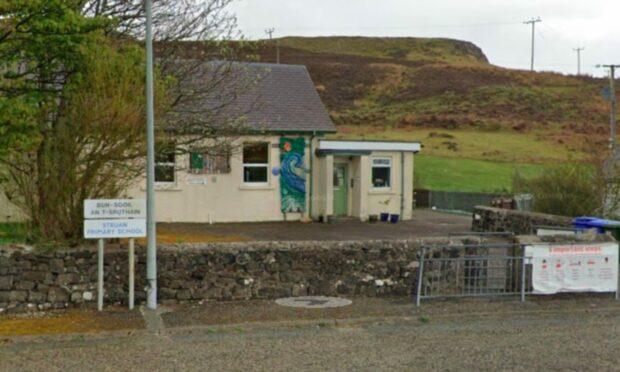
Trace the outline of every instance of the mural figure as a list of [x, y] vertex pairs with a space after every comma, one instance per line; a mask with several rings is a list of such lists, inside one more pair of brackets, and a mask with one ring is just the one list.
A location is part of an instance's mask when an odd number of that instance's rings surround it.
[[280, 138], [280, 179], [281, 201], [281, 211], [284, 213], [304, 212], [306, 207], [306, 169], [304, 164], [305, 142], [304, 138], [283, 138]]

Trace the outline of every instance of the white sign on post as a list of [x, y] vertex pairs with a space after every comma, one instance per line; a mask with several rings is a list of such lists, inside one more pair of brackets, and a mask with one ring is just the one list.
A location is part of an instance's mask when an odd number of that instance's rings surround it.
[[130, 238], [129, 243], [129, 308], [133, 310], [134, 304], [134, 242], [133, 238], [146, 236], [146, 204], [144, 199], [102, 199], [98, 200], [84, 200], [84, 238], [89, 239], [99, 239], [98, 250], [98, 288], [97, 307], [101, 312], [103, 305], [104, 238]]
[[124, 238], [129, 238], [146, 237], [146, 219], [102, 219], [100, 220], [84, 220], [84, 237], [88, 239]]
[[84, 205], [84, 219], [100, 219], [123, 218], [146, 218], [146, 205], [144, 199], [130, 199], [108, 200], [103, 199], [99, 200], [85, 200]]
[[618, 292], [618, 243], [589, 243], [581, 245], [534, 245], [526, 247], [525, 256], [531, 257], [533, 294], [551, 294], [565, 292]]

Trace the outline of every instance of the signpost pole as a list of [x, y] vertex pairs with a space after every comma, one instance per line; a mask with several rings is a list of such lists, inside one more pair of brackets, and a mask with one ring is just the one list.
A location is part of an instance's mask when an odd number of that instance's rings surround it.
[[155, 193], [154, 189], [155, 171], [154, 106], [153, 68], [152, 21], [152, 0], [145, 0], [146, 20], [146, 64], [147, 134], [147, 232], [147, 256], [146, 260], [147, 272], [147, 308], [154, 310], [157, 308], [157, 274], [156, 243], [155, 206]]
[[103, 294], [104, 288], [103, 290], [104, 274], [104, 240], [99, 238], [98, 243], [98, 276], [97, 305], [98, 311], [102, 311], [103, 307], [103, 300], [104, 296]]
[[134, 244], [134, 240], [132, 237], [129, 241], [129, 256], [128, 260], [129, 282], [129, 310], [134, 310], [134, 290], [135, 284], [134, 286], [135, 274], [134, 276], [135, 269]]

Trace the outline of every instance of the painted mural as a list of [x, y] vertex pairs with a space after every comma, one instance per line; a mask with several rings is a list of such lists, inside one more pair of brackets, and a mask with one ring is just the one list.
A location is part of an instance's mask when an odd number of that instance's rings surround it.
[[304, 164], [305, 140], [303, 137], [297, 138], [283, 138], [280, 138], [280, 179], [281, 201], [281, 210], [283, 213], [300, 212], [304, 212], [306, 207], [306, 168]]

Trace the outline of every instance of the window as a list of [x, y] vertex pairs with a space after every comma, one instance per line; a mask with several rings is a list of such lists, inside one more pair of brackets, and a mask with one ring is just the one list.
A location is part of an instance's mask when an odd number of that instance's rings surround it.
[[372, 183], [374, 188], [389, 188], [391, 183], [391, 158], [373, 158], [372, 161]]
[[190, 154], [190, 173], [197, 174], [219, 174], [230, 173], [230, 155], [227, 151], [219, 154], [215, 154], [192, 152]]
[[156, 155], [155, 173], [155, 182], [162, 183], [175, 183], [175, 156], [174, 152], [169, 152]]
[[243, 171], [244, 183], [253, 184], [267, 184], [268, 180], [269, 154], [269, 143], [245, 143], [243, 147]]

